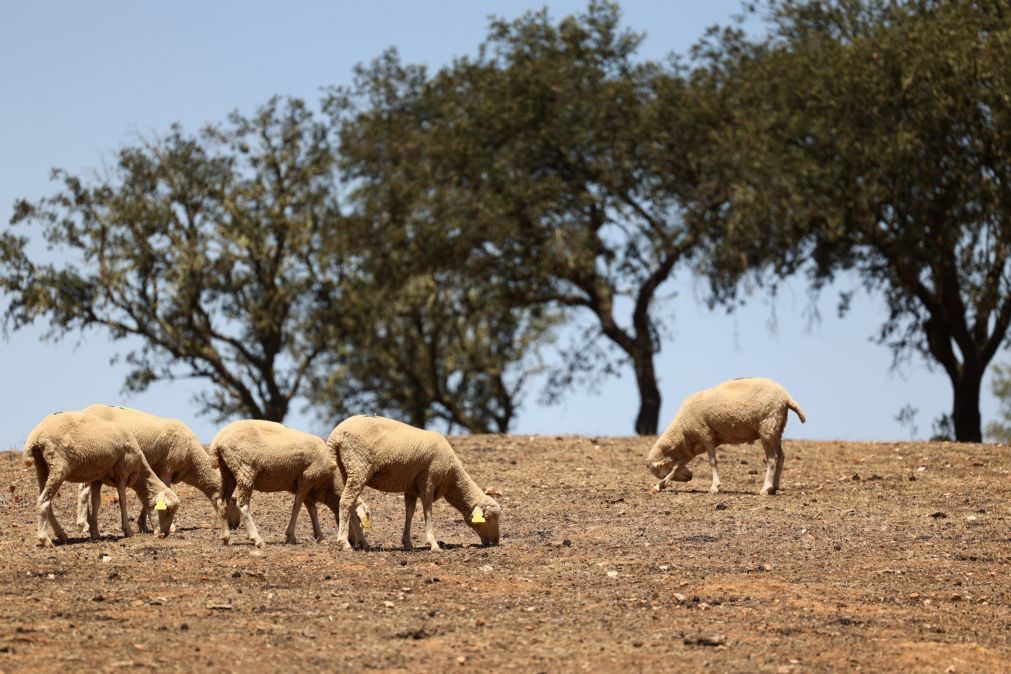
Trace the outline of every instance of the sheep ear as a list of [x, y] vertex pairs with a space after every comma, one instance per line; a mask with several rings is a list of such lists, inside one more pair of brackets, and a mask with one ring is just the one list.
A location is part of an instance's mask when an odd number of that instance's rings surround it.
[[484, 490], [484, 494], [491, 496], [502, 496], [502, 492], [494, 487], [489, 487]]

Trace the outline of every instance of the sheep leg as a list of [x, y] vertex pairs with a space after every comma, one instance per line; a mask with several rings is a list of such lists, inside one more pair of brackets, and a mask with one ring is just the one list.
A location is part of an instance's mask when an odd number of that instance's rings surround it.
[[263, 540], [260, 536], [251, 515], [250, 506], [252, 487], [244, 484], [237, 484], [237, 503], [241, 514], [242, 520], [245, 524], [249, 539], [252, 540], [257, 548], [262, 548], [265, 544]]
[[137, 519], [138, 531], [142, 533], [151, 533], [152, 527], [150, 520], [150, 510], [148, 506], [145, 502], [142, 502], [140, 511]]
[[777, 459], [775, 446], [772, 441], [767, 441], [763, 439], [762, 443], [765, 451], [767, 469], [765, 479], [760, 495], [766, 496], [776, 492], [774, 481]]
[[117, 484], [117, 489], [121, 514], [121, 523], [124, 537], [131, 537], [133, 533], [129, 524], [129, 517], [127, 509], [127, 501], [126, 482], [121, 479]]
[[102, 481], [96, 481], [91, 483], [90, 487], [91, 501], [90, 510], [88, 518], [89, 522], [89, 531], [91, 540], [95, 541], [99, 539], [100, 535], [98, 523], [98, 516], [101, 500], [101, 493]]
[[404, 497], [405, 505], [405, 521], [402, 542], [405, 550], [409, 551], [413, 549], [411, 538], [411, 530], [412, 522], [416, 507], [417, 501], [417, 496], [405, 493]]
[[51, 501], [64, 479], [66, 472], [58, 470], [51, 470], [48, 464], [40, 457], [36, 457], [34, 462], [39, 488], [39, 496], [37, 501], [38, 521], [38, 546], [49, 547], [53, 545], [48, 533], [48, 526], [52, 527], [54, 533], [62, 543], [68, 538], [52, 512]]
[[362, 527], [360, 518], [357, 511], [357, 506], [352, 512], [350, 526], [350, 537], [356, 547], [366, 550], [369, 550], [369, 544]]
[[285, 544], [297, 544], [297, 540], [295, 536], [295, 530], [298, 516], [302, 507], [303, 497], [301, 493], [296, 492], [293, 505], [292, 512], [288, 526], [286, 530], [286, 535]]
[[310, 500], [304, 500], [304, 506], [309, 516], [313, 531], [314, 541], [319, 542], [323, 540], [324, 536], [318, 521], [318, 513], [316, 503]]
[[90, 498], [90, 483], [81, 483], [79, 487], [78, 494], [77, 512], [75, 524], [78, 530], [82, 533], [88, 532], [88, 511]]
[[712, 444], [708, 444], [706, 447], [708, 457], [712, 472], [712, 484], [710, 490], [711, 493], [718, 493], [721, 482], [718, 475], [717, 466], [716, 445]]
[[352, 511], [356, 507], [357, 501], [365, 486], [365, 481], [357, 478], [348, 472], [347, 480], [340, 496], [338, 523], [338, 532], [337, 541], [342, 550], [347, 550], [352, 548], [349, 539]]
[[[230, 533], [230, 527], [228, 513], [229, 508], [238, 508], [232, 502], [232, 496], [236, 487], [236, 482], [234, 476], [230, 470], [222, 463], [220, 467], [221, 481], [221, 485], [217, 501], [217, 509], [219, 513], [220, 529], [220, 537], [224, 545], [229, 545]], [[241, 525], [241, 512], [239, 515], [239, 522]]]
[[434, 497], [433, 491], [430, 487], [422, 497], [422, 504], [424, 517], [425, 521], [426, 537], [432, 551], [440, 551], [441, 549], [434, 533], [434, 525], [432, 515], [432, 509]]
[[785, 461], [785, 455], [782, 447], [781, 440], [777, 440], [775, 444], [776, 448], [776, 465], [773, 483], [774, 490], [778, 493], [780, 491], [781, 479], [783, 469]]

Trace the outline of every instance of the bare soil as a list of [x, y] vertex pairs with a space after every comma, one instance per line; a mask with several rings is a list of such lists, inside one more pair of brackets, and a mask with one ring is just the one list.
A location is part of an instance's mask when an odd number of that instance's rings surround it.
[[[593, 671], [636, 670], [997, 672], [1011, 670], [1011, 450], [1004, 446], [919, 443], [787, 442], [782, 494], [761, 498], [762, 454], [756, 446], [724, 448], [720, 453], [723, 493], [708, 494], [709, 472], [704, 456], [694, 461], [695, 480], [657, 495], [643, 464], [650, 438], [471, 436], [451, 439], [477, 482], [500, 489], [504, 511], [502, 546], [485, 549], [445, 501], [435, 507], [436, 534], [449, 548], [440, 553], [400, 550], [403, 499], [366, 490], [375, 523], [368, 533], [377, 550], [342, 553], [328, 541], [312, 543], [307, 515], [299, 517], [300, 545], [282, 545], [291, 496], [260, 494], [254, 498], [254, 516], [268, 545], [259, 557], [241, 532], [228, 548], [220, 545], [209, 502], [189, 486], [180, 486], [179, 532], [163, 541], [146, 534], [122, 539], [112, 490], [104, 490], [101, 542], [74, 537], [68, 545], [37, 549], [34, 538], [35, 478], [16, 453], [0, 454], [0, 670], [119, 669], [260, 671], [301, 669], [409, 671]], [[76, 485], [66, 485], [56, 502], [57, 517], [71, 526]], [[423, 543], [420, 507], [413, 540]]]

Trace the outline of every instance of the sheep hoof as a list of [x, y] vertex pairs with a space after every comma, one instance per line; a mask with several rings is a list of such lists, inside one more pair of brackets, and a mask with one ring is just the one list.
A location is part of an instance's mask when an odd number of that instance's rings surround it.
[[294, 537], [286, 537], [285, 542], [286, 545], [296, 545], [298, 542], [296, 538]]
[[652, 487], [650, 491], [652, 493], [658, 493], [662, 491], [662, 487], [658, 484]]
[[265, 543], [263, 539], [259, 538], [254, 541], [254, 543], [256, 548], [261, 549], [265, 547]]
[[760, 491], [760, 495], [765, 496], [774, 495], [775, 493], [775, 489], [773, 488], [764, 488]]
[[719, 493], [719, 486], [717, 485], [712, 485], [709, 491], [714, 494]]
[[52, 540], [46, 537], [40, 537], [37, 543], [38, 547], [44, 547], [42, 548], [50, 547], [54, 547]]

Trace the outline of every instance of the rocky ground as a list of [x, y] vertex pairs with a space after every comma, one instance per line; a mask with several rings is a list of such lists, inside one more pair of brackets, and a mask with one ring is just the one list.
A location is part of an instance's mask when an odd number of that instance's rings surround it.
[[[0, 671], [142, 668], [162, 671], [308, 669], [594, 671], [665, 669], [735, 671], [1007, 671], [1011, 664], [1011, 450], [1004, 446], [939, 443], [788, 442], [782, 494], [760, 498], [762, 452], [754, 446], [721, 450], [723, 493], [711, 495], [705, 457], [694, 462], [695, 480], [656, 495], [643, 465], [649, 438], [469, 436], [452, 441], [478, 483], [501, 490], [503, 545], [485, 549], [444, 501], [435, 507], [436, 532], [448, 549], [440, 553], [399, 550], [403, 513], [402, 498], [365, 491], [373, 512], [372, 551], [341, 553], [327, 541], [314, 545], [305, 513], [299, 521], [300, 545], [282, 545], [291, 499], [286, 495], [257, 495], [254, 513], [268, 546], [261, 557], [241, 534], [229, 548], [219, 544], [209, 502], [189, 486], [180, 486], [179, 532], [163, 541], [146, 534], [121, 539], [113, 490], [103, 491], [102, 542], [76, 538], [64, 546], [42, 550], [34, 545], [35, 477], [15, 453], [0, 455]], [[67, 485], [56, 500], [56, 513], [64, 524], [72, 524], [75, 486]], [[420, 508], [414, 542], [423, 541]]]

